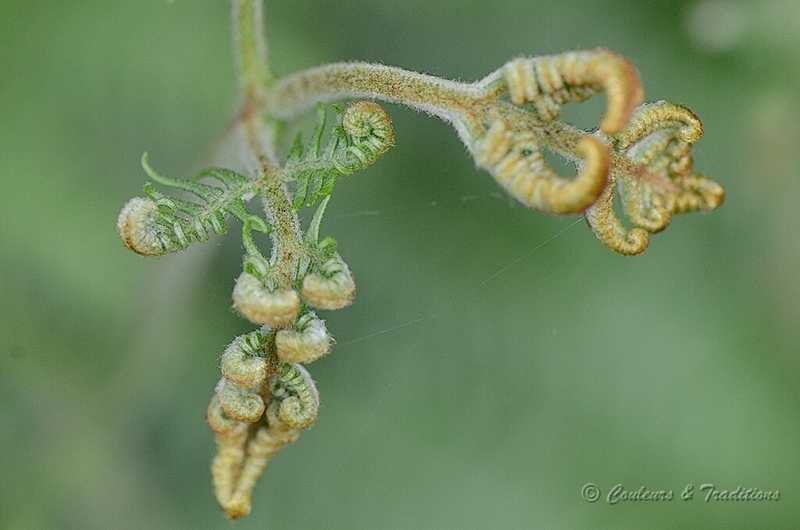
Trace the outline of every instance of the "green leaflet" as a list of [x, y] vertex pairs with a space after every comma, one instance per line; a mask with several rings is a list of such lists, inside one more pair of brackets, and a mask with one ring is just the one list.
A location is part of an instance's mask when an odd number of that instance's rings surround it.
[[[213, 168], [205, 169], [189, 180], [177, 179], [165, 176], [154, 169], [149, 163], [147, 152], [142, 155], [142, 166], [150, 178], [158, 184], [190, 193], [198, 198], [202, 202], [193, 202], [176, 198], [156, 190], [150, 182], [144, 184], [144, 193], [158, 204], [159, 212], [158, 224], [162, 232], [169, 240], [168, 251], [175, 251], [184, 249], [194, 241], [205, 241], [209, 239], [210, 231], [219, 234], [227, 232], [226, 213], [243, 223], [251, 216], [245, 206], [243, 197], [254, 192], [252, 182], [241, 175], [228, 169]], [[212, 177], [221, 183], [222, 187], [202, 183], [197, 181], [205, 177]]]
[[332, 127], [327, 144], [322, 147], [322, 138], [326, 123], [326, 111], [323, 103], [318, 103], [317, 120], [308, 146], [303, 147], [302, 136], [298, 134], [287, 156], [286, 164], [282, 171], [284, 180], [295, 180], [295, 196], [292, 206], [295, 211], [304, 206], [312, 206], [322, 198], [330, 195], [336, 182], [339, 177], [348, 175], [373, 163], [394, 144], [390, 118], [376, 103], [360, 102], [350, 106], [347, 110], [338, 105], [332, 105], [336, 115], [336, 124]]

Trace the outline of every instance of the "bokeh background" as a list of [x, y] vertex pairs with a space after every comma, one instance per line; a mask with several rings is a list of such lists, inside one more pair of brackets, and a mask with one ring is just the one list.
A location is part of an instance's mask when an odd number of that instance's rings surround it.
[[[280, 75], [332, 61], [364, 59], [465, 80], [480, 78], [515, 56], [606, 46], [632, 59], [643, 76], [648, 100], [665, 99], [690, 106], [705, 122], [706, 135], [694, 150], [696, 167], [725, 185], [727, 202], [711, 215], [679, 215], [642, 256], [627, 259], [604, 249], [578, 217], [549, 217], [512, 203], [485, 172], [477, 171], [450, 127], [412, 111], [390, 106], [399, 144], [373, 167], [339, 183], [322, 230], [335, 237], [360, 286], [355, 306], [325, 316], [338, 342], [332, 354], [310, 366], [324, 402], [316, 425], [275, 458], [255, 493], [253, 515], [231, 526], [213, 502], [208, 466], [215, 447], [203, 413], [219, 376], [218, 359], [228, 341], [252, 328], [230, 311], [230, 292], [241, 263], [238, 228], [179, 254], [149, 260], [126, 251], [114, 232], [118, 210], [147, 180], [138, 163], [142, 151], [166, 174], [185, 177], [208, 165], [236, 105], [237, 91], [229, 41], [228, 3], [222, 0], [37, 1], [3, 0], [0, 4], [0, 529], [215, 528], [726, 528], [790, 528], [800, 519], [800, 407], [798, 393], [800, 338], [800, 4], [792, 0], [734, 1], [642, 1], [270, 0], [266, 8], [274, 71]], [[702, 484], [781, 491], [777, 502], [704, 502]], [[618, 483], [627, 490], [673, 490], [672, 502], [606, 502], [605, 495]], [[595, 124], [605, 102], [601, 98], [565, 112], [579, 125]], [[580, 495], [584, 484], [595, 483], [603, 495], [593, 504]], [[687, 484], [694, 484], [694, 501], [679, 499]]]

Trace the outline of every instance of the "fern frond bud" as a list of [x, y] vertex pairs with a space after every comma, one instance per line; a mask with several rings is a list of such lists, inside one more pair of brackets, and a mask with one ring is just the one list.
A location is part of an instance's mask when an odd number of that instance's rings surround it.
[[253, 423], [259, 420], [263, 415], [266, 407], [262, 396], [257, 393], [255, 388], [245, 389], [239, 387], [223, 378], [218, 384], [216, 391], [219, 398], [220, 405], [226, 416], [234, 420], [242, 422]]
[[237, 337], [227, 348], [221, 358], [221, 369], [224, 376], [228, 381], [241, 388], [249, 388], [261, 385], [267, 377], [268, 367], [264, 354], [264, 345], [262, 341], [262, 336], [258, 331]]
[[351, 146], [350, 150], [358, 159], [362, 166], [366, 166], [372, 163], [394, 145], [394, 136], [391, 118], [381, 106], [371, 101], [360, 101], [349, 106], [345, 111], [342, 117], [342, 125], [346, 133], [356, 140], [357, 146]]
[[313, 312], [309, 312], [298, 320], [293, 329], [285, 329], [277, 332], [275, 340], [278, 357], [284, 361], [294, 363], [310, 363], [327, 354], [331, 349], [332, 337], [328, 332], [324, 322], [316, 316]]
[[300, 305], [299, 295], [296, 291], [289, 289], [282, 289], [270, 290], [266, 288], [261, 280], [249, 273], [243, 272], [236, 281], [232, 297], [234, 303], [233, 307], [242, 315], [253, 323], [261, 325], [268, 324], [279, 326], [291, 323], [297, 315]]
[[613, 192], [616, 179], [611, 174], [609, 184], [595, 203], [585, 210], [584, 216], [587, 222], [598, 239], [609, 248], [623, 255], [636, 255], [645, 251], [649, 244], [649, 237], [646, 231], [641, 228], [635, 228], [629, 231], [625, 227], [614, 212], [613, 203]]
[[533, 102], [542, 118], [549, 121], [557, 118], [562, 104], [572, 101], [582, 101], [604, 89], [607, 93], [607, 109], [600, 123], [600, 129], [607, 134], [616, 134], [623, 130], [636, 107], [643, 100], [643, 90], [638, 73], [631, 63], [621, 56], [601, 48], [594, 50], [564, 53], [558, 55], [515, 59], [506, 64], [501, 71], [508, 84], [510, 100], [517, 106]]
[[[276, 419], [284, 426], [290, 430], [299, 430], [309, 427], [317, 418], [319, 407], [319, 394], [312, 378], [307, 370], [299, 364], [284, 363], [273, 393], [280, 402], [276, 410], [270, 405], [271, 411], [268, 411], [268, 420], [274, 423]], [[276, 417], [271, 417], [273, 413]]]
[[159, 207], [154, 200], [144, 197], [133, 197], [123, 207], [117, 221], [117, 232], [127, 248], [141, 255], [150, 256], [160, 256], [168, 252], [176, 250], [158, 222], [160, 215]]
[[232, 419], [225, 413], [220, 404], [219, 397], [215, 394], [210, 403], [207, 409], [206, 418], [209, 425], [214, 432], [220, 442], [235, 442], [247, 437], [247, 430], [250, 424]]
[[333, 310], [345, 307], [351, 304], [355, 295], [355, 283], [346, 263], [337, 255], [323, 264], [321, 271], [308, 274], [303, 280], [301, 294], [303, 299], [310, 307], [326, 310]]

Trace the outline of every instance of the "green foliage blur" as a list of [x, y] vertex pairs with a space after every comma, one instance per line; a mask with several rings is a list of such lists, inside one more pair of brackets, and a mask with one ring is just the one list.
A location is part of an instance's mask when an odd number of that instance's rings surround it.
[[[235, 528], [540, 528], [544, 529], [789, 528], [800, 519], [800, 401], [798, 395], [800, 336], [800, 4], [789, 1], [644, 1], [270, 0], [266, 8], [273, 68], [279, 76], [327, 62], [355, 59], [381, 62], [462, 80], [478, 79], [514, 57], [604, 46], [631, 58], [642, 74], [648, 100], [665, 99], [688, 106], [702, 118], [707, 133], [694, 150], [696, 167], [726, 187], [726, 203], [711, 215], [678, 215], [642, 256], [627, 259], [605, 249], [577, 216], [553, 217], [532, 212], [507, 198], [486, 172], [477, 171], [448, 125], [391, 105], [398, 145], [372, 167], [338, 183], [322, 233], [334, 236], [359, 285], [355, 306], [325, 316], [338, 344], [329, 356], [309, 366], [321, 393], [322, 409], [317, 424], [273, 460], [255, 494], [253, 513]], [[147, 179], [138, 163], [143, 150], [163, 173], [183, 178], [210, 164], [236, 106], [237, 90], [229, 34], [229, 4], [222, 0], [36, 1], [2, 0], [0, 12], [0, 529], [181, 529], [230, 528], [212, 498], [209, 465], [215, 446], [203, 414], [219, 376], [218, 359], [228, 341], [252, 327], [230, 311], [230, 292], [241, 265], [239, 227], [179, 254], [148, 260], [126, 250], [115, 234], [117, 212]], [[779, 501], [705, 501], [701, 485], [780, 491]], [[606, 495], [618, 483], [628, 490], [673, 490], [675, 500], [607, 502]], [[595, 124], [605, 102], [601, 98], [564, 112], [580, 126]], [[580, 496], [585, 483], [596, 483], [602, 497], [592, 504]], [[679, 498], [687, 484], [695, 485], [693, 501]]]

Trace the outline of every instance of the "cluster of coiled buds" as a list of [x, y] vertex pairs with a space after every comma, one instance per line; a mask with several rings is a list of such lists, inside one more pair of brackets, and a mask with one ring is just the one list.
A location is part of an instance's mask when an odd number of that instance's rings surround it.
[[346, 263], [337, 254], [308, 273], [302, 278], [300, 293], [291, 288], [281, 289], [272, 287], [269, 280], [264, 280], [252, 272], [243, 271], [236, 280], [232, 296], [234, 309], [251, 322], [260, 325], [267, 324], [281, 326], [295, 322], [303, 304], [311, 308], [327, 310], [341, 309], [350, 305], [355, 297], [355, 283]]
[[299, 292], [291, 288], [277, 289], [253, 267], [241, 273], [235, 283], [232, 296], [234, 309], [253, 323], [262, 326], [258, 330], [238, 337], [227, 347], [221, 358], [222, 376], [208, 409], [208, 422], [214, 431], [218, 448], [212, 467], [215, 494], [227, 517], [236, 518], [249, 514], [253, 489], [271, 457], [284, 446], [296, 440], [301, 430], [308, 428], [316, 419], [319, 407], [319, 395], [310, 374], [302, 365], [315, 361], [328, 353], [334, 342], [324, 323], [312, 309], [339, 309], [353, 303], [355, 284], [347, 266], [336, 253], [317, 267], [311, 267], [302, 280]]
[[[294, 209], [322, 200], [300, 245], [291, 252], [280, 251], [288, 242], [274, 239], [273, 258], [267, 259], [256, 246], [251, 234], [252, 230], [275, 234], [272, 228], [258, 217], [250, 216], [243, 222], [243, 241], [246, 251], [243, 270], [235, 282], [232, 295], [234, 311], [260, 327], [257, 331], [238, 337], [228, 346], [221, 358], [222, 376], [208, 410], [208, 422], [214, 431], [218, 448], [212, 467], [215, 494], [227, 517], [236, 518], [249, 514], [253, 489], [271, 457], [284, 446], [296, 440], [300, 432], [314, 424], [319, 408], [319, 395], [310, 374], [302, 365], [318, 360], [330, 351], [334, 340], [314, 310], [333, 310], [346, 307], [353, 302], [356, 286], [349, 268], [335, 249], [335, 243], [330, 237], [319, 242], [319, 227], [335, 180], [375, 161], [393, 142], [391, 121], [383, 109], [371, 102], [361, 102], [344, 109], [337, 107], [338, 121], [325, 148], [320, 144], [325, 121], [325, 108], [320, 106], [317, 123], [309, 148], [302, 148], [298, 141], [289, 156], [285, 170], [296, 183]], [[294, 270], [289, 281], [280, 271]], [[278, 263], [283, 257], [288, 263]]]
[[[234, 307], [254, 323], [263, 324], [259, 330], [237, 337], [226, 349], [221, 358], [222, 379], [218, 383], [207, 413], [208, 422], [215, 433], [217, 452], [212, 465], [215, 496], [229, 518], [242, 517], [250, 512], [252, 491], [270, 459], [284, 446], [296, 440], [300, 432], [315, 422], [319, 407], [319, 396], [313, 380], [302, 364], [313, 362], [329, 352], [333, 341], [323, 321], [299, 297], [295, 291], [269, 291], [257, 277], [245, 272], [238, 278], [234, 292]], [[354, 285], [351, 278], [343, 291], [336, 280], [328, 280], [334, 285], [325, 285], [326, 308], [347, 306], [352, 300]]]
[[[321, 221], [336, 180], [376, 161], [394, 142], [390, 118], [380, 106], [371, 102], [357, 102], [346, 108], [334, 106], [338, 118], [324, 146], [322, 142], [327, 109], [320, 105], [310, 145], [302, 146], [299, 136], [283, 167], [252, 180], [226, 169], [211, 168], [188, 180], [169, 178], [153, 169], [144, 154], [141, 165], [153, 181], [195, 197], [193, 201], [171, 197], [145, 184], [145, 197], [132, 198], [123, 208], [116, 227], [126, 247], [141, 255], [156, 256], [185, 249], [191, 242], [208, 240], [211, 233], [225, 233], [228, 215], [240, 220], [245, 254], [242, 272], [235, 281], [232, 294], [233, 309], [259, 328], [236, 338], [227, 347], [219, 360], [222, 374], [207, 411], [207, 420], [215, 434], [217, 449], [212, 465], [214, 491], [220, 505], [231, 519], [249, 514], [253, 489], [273, 455], [313, 424], [319, 411], [319, 396], [312, 377], [303, 366], [328, 354], [334, 341], [316, 310], [342, 309], [353, 302], [356, 286], [349, 268], [337, 252], [333, 238], [319, 239]], [[305, 234], [301, 232], [297, 209], [320, 202]], [[273, 254], [267, 259], [253, 239], [254, 230], [272, 236]], [[266, 203], [265, 218], [249, 214], [244, 202], [260, 194]], [[283, 218], [275, 214], [276, 204], [290, 205]], [[202, 177], [211, 177], [222, 185], [199, 182]], [[294, 201], [291, 197], [291, 182], [294, 187]]]
[[[476, 83], [461, 83], [388, 66], [364, 63], [339, 63], [308, 70], [280, 80], [271, 91], [268, 108], [271, 114], [282, 119], [292, 118], [308, 107], [309, 102], [364, 96], [407, 105], [451, 123], [480, 168], [487, 170], [512, 196], [533, 209], [556, 214], [584, 214], [598, 238], [610, 248], [624, 254], [635, 254], [647, 248], [648, 234], [664, 228], [670, 215], [696, 210], [710, 210], [720, 205], [724, 196], [721, 187], [706, 177], [691, 174], [691, 160], [687, 153], [703, 132], [699, 120], [684, 107], [662, 103], [640, 105], [645, 95], [638, 72], [627, 59], [608, 50], [601, 48], [546, 56], [515, 58]], [[580, 130], [560, 119], [563, 104], [579, 102], [604, 92], [608, 101], [597, 131]], [[560, 175], [546, 162], [545, 151], [575, 163], [579, 174], [571, 178]], [[634, 229], [627, 230], [612, 211], [611, 202], [616, 186]]]
[[[532, 208], [552, 213], [583, 213], [592, 230], [608, 248], [625, 255], [639, 254], [648, 247], [650, 233], [661, 231], [669, 224], [672, 215], [692, 211], [709, 211], [719, 206], [725, 197], [722, 187], [707, 177], [692, 173], [691, 146], [702, 137], [703, 127], [699, 119], [685, 107], [661, 101], [640, 105], [643, 93], [637, 72], [627, 60], [605, 49], [512, 60], [483, 82], [491, 86], [498, 74], [505, 85], [512, 107], [484, 118], [484, 130], [478, 130], [471, 147], [478, 166], [488, 170], [515, 198]], [[607, 93], [608, 103], [598, 131], [582, 131], [557, 120], [562, 105], [571, 101], [581, 101], [602, 91]], [[542, 150], [549, 150], [574, 161], [580, 170], [575, 178], [559, 176], [547, 163]], [[612, 208], [615, 188], [619, 194], [624, 212], [634, 228], [627, 230]], [[526, 107], [534, 112], [524, 113]]]
[[[648, 233], [656, 233], [667, 227], [672, 215], [693, 211], [709, 211], [718, 207], [724, 200], [724, 191], [720, 185], [704, 175], [693, 173], [693, 161], [690, 153], [692, 145], [703, 135], [702, 122], [688, 109], [679, 105], [661, 101], [640, 106], [633, 115], [627, 127], [619, 134], [603, 140], [609, 142], [614, 152], [632, 163], [634, 174], [621, 163], [618, 171], [613, 171], [600, 198], [585, 211], [586, 220], [599, 239], [608, 247], [622, 254], [634, 255], [645, 251], [649, 242]], [[613, 192], [616, 185], [619, 193], [623, 210], [634, 228], [629, 230], [620, 221], [613, 208]]]
[[237, 337], [226, 349], [221, 358], [222, 376], [207, 410], [207, 420], [215, 434], [217, 452], [212, 463], [212, 474], [215, 496], [228, 517], [235, 519], [250, 513], [253, 490], [271, 458], [284, 446], [296, 440], [302, 430], [308, 428], [316, 420], [319, 408], [319, 395], [311, 376], [300, 363], [310, 362], [325, 354], [330, 349], [331, 339], [322, 321], [309, 312], [299, 319], [295, 325], [303, 330], [290, 328], [280, 329], [267, 325], [256, 331]]

